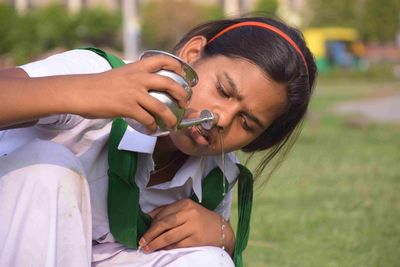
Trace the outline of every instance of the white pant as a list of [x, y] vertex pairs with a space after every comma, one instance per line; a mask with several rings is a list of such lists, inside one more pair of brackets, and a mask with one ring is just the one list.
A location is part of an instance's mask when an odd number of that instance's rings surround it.
[[72, 152], [60, 145], [52, 142], [36, 140], [0, 159], [0, 266], [90, 266], [91, 258], [91, 216], [88, 184], [83, 174], [82, 166]]
[[124, 266], [128, 267], [145, 266], [233, 266], [233, 262], [227, 253], [220, 248], [212, 247], [197, 247], [155, 252], [148, 254], [129, 249], [117, 243], [107, 243], [95, 245], [92, 252], [92, 230], [89, 188], [81, 163], [73, 153], [63, 146], [49, 141], [36, 140], [4, 157], [0, 157], [0, 266], [15, 267], [36, 266], [85, 267], [90, 265], [99, 267], [110, 266]]
[[116, 243], [106, 243], [93, 246], [93, 258], [92, 267], [107, 267], [111, 266], [126, 267], [153, 267], [157, 266], [180, 267], [211, 267], [215, 266], [232, 267], [234, 266], [233, 262], [229, 255], [223, 250], [221, 248], [208, 246], [198, 247], [156, 251], [149, 254], [124, 247]]

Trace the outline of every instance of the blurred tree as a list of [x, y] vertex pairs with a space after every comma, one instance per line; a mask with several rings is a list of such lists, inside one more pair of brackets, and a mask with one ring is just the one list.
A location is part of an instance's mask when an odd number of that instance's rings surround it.
[[268, 14], [275, 15], [277, 11], [278, 5], [278, 1], [276, 0], [257, 0], [254, 9], [255, 12], [264, 12]]
[[71, 19], [68, 14], [65, 10], [63, 6], [59, 5], [50, 5], [49, 7], [33, 10], [31, 14], [35, 20], [35, 28], [34, 30], [36, 34], [35, 38], [37, 39], [35, 44], [38, 48], [40, 53], [53, 49], [61, 45], [65, 47], [71, 47], [75, 43], [74, 32], [73, 26], [71, 22]]
[[142, 17], [141, 28], [141, 47], [148, 49], [158, 49], [167, 51], [171, 50], [177, 41], [191, 28], [200, 22], [223, 17], [223, 10], [217, 6], [203, 5], [187, 1], [172, 0], [168, 1], [158, 0], [152, 0], [144, 5], [141, 13]]
[[16, 26], [15, 23], [17, 20], [17, 15], [15, 11], [15, 9], [11, 8], [11, 6], [3, 4], [0, 4], [0, 37], [1, 35], [0, 44], [0, 54], [3, 54], [9, 51], [9, 47], [11, 47], [13, 43], [12, 36], [11, 32], [14, 31]]
[[74, 22], [74, 28], [76, 37], [79, 41], [78, 45], [90, 45], [108, 47], [119, 50], [122, 50], [122, 33], [121, 29], [122, 23], [122, 16], [120, 11], [110, 11], [102, 7], [96, 7], [98, 8], [83, 9], [78, 13], [76, 13], [73, 20]]
[[365, 0], [365, 2], [362, 13], [362, 25], [361, 29], [362, 37], [367, 40], [372, 41], [384, 42], [391, 41], [395, 40], [396, 33], [400, 31], [400, 1], [396, 0], [387, 0], [383, 1], [371, 0]]
[[319, 0], [309, 0], [310, 7], [313, 11], [312, 19], [309, 26], [317, 27], [326, 26], [357, 26], [357, 9], [360, 1], [350, 0], [337, 0], [333, 1]]
[[366, 41], [376, 41], [380, 42], [393, 41], [400, 28], [400, 0], [387, 0], [383, 1], [371, 0], [337, 0], [333, 1], [317, 0], [308, 0], [310, 5], [310, 9], [314, 11], [309, 26], [313, 26], [317, 27], [324, 26], [345, 26], [357, 28], [361, 34], [362, 38]]
[[26, 13], [22, 14], [18, 14], [8, 5], [0, 4], [0, 45], [0, 54], [11, 58], [14, 64], [21, 64], [54, 49], [70, 49], [85, 45], [91, 45], [116, 49], [121, 49], [121, 16], [120, 12], [110, 11], [99, 8], [83, 10], [77, 14], [70, 15], [64, 7], [60, 5], [52, 5], [41, 8], [33, 9]]

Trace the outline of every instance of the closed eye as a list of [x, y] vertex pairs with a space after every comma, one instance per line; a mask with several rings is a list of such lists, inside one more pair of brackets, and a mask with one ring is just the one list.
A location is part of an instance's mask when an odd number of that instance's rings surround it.
[[222, 97], [226, 98], [230, 98], [230, 96], [227, 92], [226, 90], [220, 82], [221, 81], [217, 81], [216, 86], [217, 91]]
[[245, 114], [241, 114], [241, 124], [242, 128], [248, 132], [253, 132], [256, 130], [248, 124], [248, 119]]

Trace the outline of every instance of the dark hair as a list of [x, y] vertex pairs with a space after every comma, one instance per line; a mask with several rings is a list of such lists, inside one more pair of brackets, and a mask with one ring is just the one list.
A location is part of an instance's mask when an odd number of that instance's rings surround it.
[[255, 152], [263, 150], [268, 150], [256, 169], [255, 176], [259, 176], [270, 161], [283, 149], [282, 158], [292, 146], [300, 131], [300, 127], [307, 110], [316, 74], [316, 67], [313, 56], [307, 47], [302, 35], [299, 31], [284, 24], [274, 19], [263, 17], [242, 17], [244, 18], [216, 20], [198, 26], [185, 35], [173, 49], [175, 53], [181, 49], [185, 43], [195, 36], [200, 35], [209, 40], [222, 30], [234, 24], [245, 21], [256, 21], [271, 25], [279, 29], [289, 36], [301, 50], [306, 62], [289, 42], [274, 32], [264, 28], [247, 26], [234, 29], [223, 34], [205, 46], [203, 57], [210, 57], [218, 55], [223, 55], [229, 57], [237, 57], [246, 59], [260, 67], [268, 77], [277, 82], [285, 85], [287, 96], [287, 102], [283, 113], [257, 138], [241, 150], [245, 152]]

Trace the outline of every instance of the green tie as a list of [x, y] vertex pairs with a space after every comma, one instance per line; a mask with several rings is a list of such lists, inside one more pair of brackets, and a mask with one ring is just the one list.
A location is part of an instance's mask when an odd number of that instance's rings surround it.
[[[127, 124], [122, 118], [117, 118], [113, 122], [108, 145], [108, 160], [109, 166], [108, 211], [110, 230], [116, 240], [130, 248], [137, 248], [139, 239], [147, 230], [151, 223], [151, 217], [143, 212], [140, 208], [139, 201], [139, 190], [135, 182], [135, 175], [137, 167], [137, 153], [122, 150], [118, 150], [118, 146], [127, 128]], [[234, 258], [235, 266], [239, 267], [243, 266], [242, 253], [246, 247], [248, 242], [253, 192], [253, 178], [251, 172], [244, 166], [238, 164], [240, 172], [238, 176], [238, 221], [234, 254]], [[228, 182], [225, 178], [225, 186], [221, 181], [222, 173], [219, 168], [214, 168], [202, 181], [202, 201], [200, 204], [210, 210], [214, 210], [221, 202], [223, 198], [223, 189], [228, 190]], [[98, 54], [106, 59], [112, 67], [119, 67], [125, 64], [122, 60], [115, 56], [96, 48], [85, 48]], [[193, 193], [192, 200], [198, 202], [197, 198]]]

